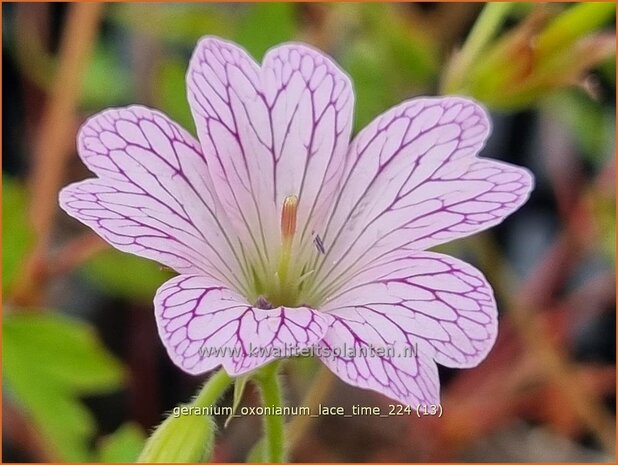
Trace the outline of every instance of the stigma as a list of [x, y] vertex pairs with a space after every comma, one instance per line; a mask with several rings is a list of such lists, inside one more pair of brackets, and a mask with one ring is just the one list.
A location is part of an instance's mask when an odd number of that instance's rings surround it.
[[298, 204], [298, 197], [295, 195], [290, 195], [285, 197], [281, 212], [281, 237], [284, 242], [288, 241], [292, 239], [296, 231], [297, 210]]

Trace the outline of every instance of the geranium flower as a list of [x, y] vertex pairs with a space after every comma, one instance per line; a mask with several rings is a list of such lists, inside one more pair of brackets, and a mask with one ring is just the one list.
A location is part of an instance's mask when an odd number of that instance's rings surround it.
[[473, 367], [487, 355], [497, 335], [496, 304], [490, 287], [480, 271], [456, 259], [426, 249], [495, 226], [525, 202], [534, 182], [527, 169], [476, 157], [491, 129], [486, 113], [477, 103], [458, 97], [411, 99], [380, 115], [350, 142], [354, 96], [350, 79], [333, 61], [315, 49], [299, 44], [285, 44], [269, 50], [260, 66], [240, 46], [208, 36], [198, 43], [187, 72], [188, 96], [200, 142], [160, 112], [139, 106], [107, 110], [89, 119], [80, 130], [77, 147], [82, 160], [98, 177], [67, 186], [60, 194], [60, 206], [118, 249], [157, 261], [180, 274], [162, 285], [154, 299], [159, 334], [173, 362], [188, 373], [200, 374], [222, 365], [230, 375], [241, 375], [293, 350], [313, 348], [331, 370], [347, 383], [382, 393], [407, 405], [434, 404], [440, 400], [437, 363], [450, 367]]

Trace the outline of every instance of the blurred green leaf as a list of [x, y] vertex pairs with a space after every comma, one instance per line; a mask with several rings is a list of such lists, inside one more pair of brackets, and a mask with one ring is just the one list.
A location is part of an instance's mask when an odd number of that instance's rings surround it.
[[95, 424], [91, 414], [79, 400], [80, 396], [110, 392], [120, 387], [124, 376], [122, 366], [103, 348], [89, 324], [62, 315], [47, 312], [43, 313], [23, 313], [6, 315], [3, 320], [3, 366], [5, 379], [10, 392], [33, 419], [58, 456], [65, 461], [88, 461], [90, 456], [88, 443], [95, 431]]
[[268, 49], [282, 42], [293, 40], [298, 32], [298, 22], [296, 13], [297, 5], [293, 3], [256, 3], [247, 5], [248, 10], [239, 20], [237, 29], [234, 35], [234, 40], [245, 47], [250, 54], [259, 61]]
[[511, 7], [509, 11], [509, 16], [510, 16], [516, 19], [522, 19], [528, 15], [534, 8], [535, 6], [534, 2], [511, 2]]
[[265, 446], [265, 441], [263, 437], [262, 437], [252, 446], [247, 455], [246, 459], [246, 463], [263, 463], [266, 461]]
[[224, 424], [224, 428], [227, 428], [236, 413], [244, 394], [246, 386], [251, 376], [250, 374], [244, 374], [246, 375], [241, 375], [235, 378], [234, 385], [234, 390], [232, 407], [232, 411], [228, 416]]
[[560, 92], [545, 101], [551, 113], [563, 123], [571, 132], [577, 142], [578, 147], [588, 160], [599, 166], [609, 158], [615, 154], [612, 147], [615, 130], [615, 113], [592, 99], [581, 90], [575, 89]]
[[132, 423], [125, 423], [113, 433], [101, 439], [99, 443], [98, 452], [98, 461], [106, 463], [132, 463], [136, 461], [145, 443], [146, 438], [144, 433], [140, 427]]
[[[356, 14], [347, 17], [348, 27], [360, 33], [353, 35], [344, 48], [341, 63], [351, 76], [356, 92], [355, 129], [362, 128], [380, 113], [404, 99], [427, 90], [437, 73], [437, 51], [434, 44], [425, 36], [414, 28], [401, 13], [400, 5], [384, 4], [359, 4], [354, 6]], [[339, 14], [349, 15], [351, 10], [347, 8], [339, 10]]]
[[224, 5], [211, 5], [202, 3], [178, 4], [152, 3], [148, 4], [138, 3], [124, 3], [115, 5], [110, 18], [113, 22], [133, 31], [169, 42], [193, 47], [200, 37], [210, 34], [226, 37], [230, 37], [234, 30], [235, 24], [231, 16], [232, 9]]
[[592, 212], [594, 216], [594, 227], [597, 239], [595, 243], [598, 251], [602, 254], [603, 258], [615, 267], [616, 263], [616, 196], [615, 187], [610, 183], [600, 183], [590, 193], [589, 203], [592, 207]]
[[9, 386], [15, 393], [20, 403], [35, 423], [56, 458], [62, 461], [73, 462], [85, 462], [90, 461], [91, 457], [88, 444], [96, 430], [95, 420], [91, 414], [75, 396], [53, 385], [35, 377], [36, 371], [30, 377], [12, 376], [6, 375]]
[[12, 283], [27, 253], [34, 241], [34, 234], [27, 217], [27, 193], [25, 188], [20, 182], [7, 176], [2, 177], [2, 226], [4, 232], [2, 242], [2, 289], [4, 296]]
[[384, 85], [385, 75], [380, 65], [382, 56], [379, 47], [370, 40], [364, 41], [359, 40], [349, 46], [344, 59], [344, 66], [350, 75], [354, 84], [356, 101], [355, 106], [355, 128], [362, 128], [383, 111], [397, 103], [398, 97], [390, 85]]
[[602, 249], [606, 256], [615, 266], [616, 260], [616, 199], [615, 195], [611, 196], [608, 195], [600, 196], [595, 203], [595, 208], [597, 216], [597, 220], [600, 226], [600, 234], [602, 241]]
[[3, 326], [9, 337], [19, 349], [19, 359], [36, 368], [39, 374], [55, 384], [68, 387], [83, 394], [94, 393], [116, 389], [122, 381], [122, 369], [116, 360], [106, 352], [90, 326], [83, 322], [61, 315], [47, 312], [45, 313], [25, 313], [6, 315]]
[[186, 86], [185, 77], [187, 65], [186, 60], [170, 57], [160, 64], [155, 96], [157, 105], [165, 113], [186, 129], [195, 134], [194, 123], [186, 95]]
[[616, 56], [614, 55], [604, 62], [599, 66], [599, 70], [602, 76], [608, 81], [610, 85], [614, 88], [616, 87]]
[[95, 50], [90, 60], [83, 82], [81, 102], [87, 108], [99, 109], [103, 107], [121, 104], [128, 100], [131, 94], [130, 76], [128, 70], [119, 62], [117, 53], [111, 50], [101, 43]]
[[155, 291], [161, 284], [172, 276], [171, 272], [165, 270], [156, 262], [112, 249], [98, 255], [88, 262], [82, 269], [87, 277], [104, 291], [119, 297], [152, 301]]

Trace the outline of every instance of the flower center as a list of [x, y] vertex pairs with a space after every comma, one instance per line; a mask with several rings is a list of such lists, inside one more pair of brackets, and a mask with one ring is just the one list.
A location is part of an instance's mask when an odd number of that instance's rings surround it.
[[294, 307], [305, 305], [315, 306], [318, 302], [312, 302], [309, 297], [303, 295], [304, 279], [312, 273], [305, 268], [309, 262], [307, 251], [297, 236], [297, 218], [299, 198], [295, 195], [288, 195], [284, 200], [281, 208], [280, 225], [280, 244], [279, 253], [275, 263], [272, 263], [271, 271], [267, 273], [266, 280], [254, 272], [255, 294], [253, 299], [256, 307], [263, 308], [274, 308], [279, 306]]

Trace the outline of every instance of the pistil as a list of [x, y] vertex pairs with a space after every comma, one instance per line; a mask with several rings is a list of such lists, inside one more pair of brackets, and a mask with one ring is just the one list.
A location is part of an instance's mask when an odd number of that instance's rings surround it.
[[298, 198], [296, 195], [289, 195], [284, 199], [281, 214], [281, 250], [278, 269], [279, 291], [281, 299], [288, 300], [289, 293], [288, 284], [288, 275], [290, 259], [292, 254], [292, 245], [296, 229]]

